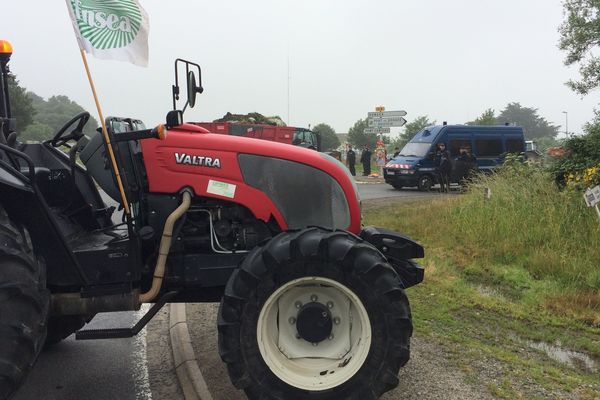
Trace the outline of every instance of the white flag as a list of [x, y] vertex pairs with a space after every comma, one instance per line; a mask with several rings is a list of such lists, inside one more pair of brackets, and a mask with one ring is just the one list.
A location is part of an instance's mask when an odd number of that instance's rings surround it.
[[140, 66], [148, 66], [148, 40], [149, 26], [148, 15], [137, 0], [66, 0], [67, 5], [80, 48], [100, 59], [110, 59], [122, 61], [127, 61]]

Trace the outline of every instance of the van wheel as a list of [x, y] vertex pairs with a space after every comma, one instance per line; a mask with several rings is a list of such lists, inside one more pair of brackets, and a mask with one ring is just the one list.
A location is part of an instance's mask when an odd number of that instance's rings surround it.
[[392, 185], [394, 189], [398, 190], [402, 189], [403, 186], [399, 184], [394, 184]]
[[428, 191], [432, 188], [433, 184], [433, 178], [429, 175], [423, 175], [419, 178], [418, 185], [418, 189], [421, 191]]

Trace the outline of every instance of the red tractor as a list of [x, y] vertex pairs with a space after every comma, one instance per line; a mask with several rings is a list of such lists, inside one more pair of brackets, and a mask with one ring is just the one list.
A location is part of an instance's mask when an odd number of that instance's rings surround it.
[[[66, 123], [52, 138], [42, 143], [28, 144], [18, 142], [7, 89], [8, 61], [12, 50], [4, 43], [0, 63], [0, 399], [12, 397], [46, 343], [58, 342], [75, 331], [77, 339], [104, 339], [134, 336], [166, 302], [220, 302], [218, 325], [220, 354], [236, 387], [245, 391], [249, 399], [375, 399], [398, 384], [398, 370], [409, 360], [409, 343], [412, 332], [411, 314], [405, 289], [422, 281], [423, 269], [410, 259], [423, 257], [423, 248], [405, 236], [384, 229], [361, 226], [360, 200], [355, 184], [343, 165], [329, 156], [303, 148], [209, 133], [203, 128], [182, 122], [183, 111], [168, 112], [166, 128], [142, 129], [132, 120], [109, 119], [108, 142], [99, 133], [88, 141], [81, 132], [90, 115], [83, 112]], [[81, 330], [98, 312], [137, 310], [144, 303], [155, 303], [134, 328]], [[174, 103], [179, 98], [177, 68], [185, 64], [188, 96], [186, 107], [194, 105], [197, 92], [201, 92], [199, 66], [179, 59], [175, 63]], [[121, 222], [113, 223], [115, 208], [106, 205], [102, 192], [120, 202], [125, 197]], [[116, 154], [116, 170], [111, 168], [110, 149]], [[118, 188], [118, 178], [123, 182], [124, 194]]]

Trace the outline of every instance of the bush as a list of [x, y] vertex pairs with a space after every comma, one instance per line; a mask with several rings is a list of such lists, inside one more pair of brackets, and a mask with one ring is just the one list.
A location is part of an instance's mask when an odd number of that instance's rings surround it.
[[556, 182], [562, 187], [567, 186], [573, 189], [580, 190], [584, 190], [588, 187], [600, 184], [600, 174], [598, 171], [600, 168], [600, 114], [596, 120], [586, 125], [584, 129], [586, 133], [584, 136], [571, 138], [565, 141], [562, 154], [550, 169]]

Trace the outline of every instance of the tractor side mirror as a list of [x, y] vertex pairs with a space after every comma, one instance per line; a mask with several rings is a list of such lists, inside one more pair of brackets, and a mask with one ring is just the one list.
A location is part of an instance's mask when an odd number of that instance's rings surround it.
[[180, 110], [172, 110], [167, 113], [166, 120], [166, 125], [168, 129], [183, 124], [183, 112]]
[[187, 94], [189, 107], [192, 108], [195, 106], [196, 93], [203, 93], [203, 87], [196, 84], [196, 80], [195, 75], [193, 71], [188, 71], [187, 76]]
[[[185, 84], [187, 92], [187, 101], [181, 112], [184, 112], [189, 105], [191, 108], [195, 106], [196, 94], [203, 92], [202, 81], [202, 75], [200, 66], [198, 64], [188, 61], [180, 59], [175, 59], [175, 83], [172, 87], [173, 110], [178, 110], [177, 103], [180, 97], [179, 76], [179, 70], [178, 66], [181, 64], [185, 64], [185, 74], [186, 80]], [[192, 68], [198, 72], [198, 81], [196, 81], [196, 74], [190, 70]]]

